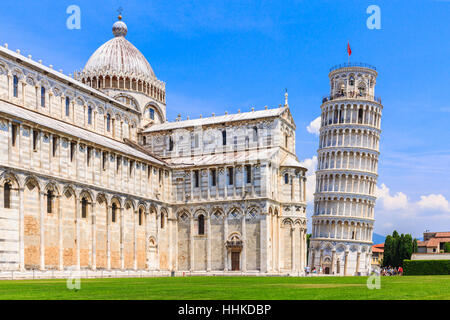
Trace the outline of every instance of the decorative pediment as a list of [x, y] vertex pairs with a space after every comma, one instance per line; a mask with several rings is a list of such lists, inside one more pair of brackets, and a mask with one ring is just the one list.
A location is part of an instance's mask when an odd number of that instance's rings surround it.
[[295, 122], [293, 117], [291, 113], [289, 108], [285, 108], [287, 109], [282, 113], [281, 117], [291, 124], [295, 129]]

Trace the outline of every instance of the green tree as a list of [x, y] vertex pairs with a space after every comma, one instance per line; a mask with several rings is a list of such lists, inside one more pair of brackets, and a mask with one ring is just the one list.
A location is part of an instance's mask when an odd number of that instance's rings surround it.
[[[307, 252], [307, 261], [309, 258], [309, 252], [310, 242], [311, 234], [307, 234], [306, 236]], [[307, 263], [309, 264], [308, 261]]]
[[400, 260], [399, 258], [400, 244], [400, 236], [396, 230], [395, 229], [392, 235], [393, 241], [391, 253], [392, 255], [391, 262], [391, 266], [393, 266], [393, 267], [398, 265]]
[[403, 262], [406, 258], [408, 260], [410, 259], [413, 252], [413, 242], [412, 237], [409, 233], [404, 235], [402, 234], [400, 239], [399, 250], [399, 261], [398, 266], [402, 266], [403, 268]]
[[446, 253], [450, 253], [450, 242], [446, 242], [444, 245], [444, 252]]
[[417, 253], [418, 251], [418, 243], [416, 238], [414, 238], [413, 245], [413, 253]]
[[388, 235], [385, 240], [384, 249], [383, 262], [382, 266], [386, 267], [392, 264], [392, 255], [393, 239], [391, 235]]
[[384, 251], [384, 256], [382, 264], [383, 267], [391, 266], [396, 267], [403, 266], [403, 260], [410, 259], [412, 254], [417, 248], [417, 241], [415, 238], [413, 242], [411, 234], [403, 234], [399, 235], [397, 231], [394, 230], [393, 234], [387, 236], [385, 240]]

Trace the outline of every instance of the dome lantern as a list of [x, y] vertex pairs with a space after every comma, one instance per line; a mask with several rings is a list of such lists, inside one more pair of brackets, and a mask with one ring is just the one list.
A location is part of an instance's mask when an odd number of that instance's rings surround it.
[[130, 91], [143, 93], [159, 101], [165, 103], [165, 84], [157, 79], [150, 64], [141, 52], [130, 42], [125, 37], [128, 31], [127, 25], [122, 20], [122, 16], [119, 14], [118, 19], [113, 25], [112, 30], [114, 37], [105, 43], [96, 50], [89, 59], [84, 68], [77, 77], [82, 82], [96, 89], [113, 89], [123, 91]]
[[118, 17], [119, 21], [115, 22], [113, 25], [113, 26], [112, 30], [115, 37], [125, 37], [127, 34], [127, 30], [128, 32], [127, 25], [122, 21], [122, 17], [120, 14]]

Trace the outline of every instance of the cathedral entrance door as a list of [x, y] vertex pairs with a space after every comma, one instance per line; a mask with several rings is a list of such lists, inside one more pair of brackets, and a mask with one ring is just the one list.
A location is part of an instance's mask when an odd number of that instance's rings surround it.
[[232, 271], [236, 271], [240, 270], [240, 252], [231, 252], [231, 253]]

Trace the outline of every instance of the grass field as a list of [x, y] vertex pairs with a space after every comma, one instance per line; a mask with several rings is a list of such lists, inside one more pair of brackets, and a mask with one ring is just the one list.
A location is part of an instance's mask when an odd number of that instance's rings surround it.
[[450, 276], [406, 276], [402, 277], [381, 277], [381, 289], [369, 290], [366, 285], [367, 277], [301, 277], [297, 278], [287, 277], [202, 277], [146, 278], [92, 279], [81, 279], [81, 289], [77, 291], [67, 289], [66, 280], [30, 280], [0, 281], [0, 299], [147, 299], [198, 299], [202, 300], [215, 299], [251, 299], [273, 299], [277, 300], [300, 299], [326, 300], [339, 299], [450, 299]]

